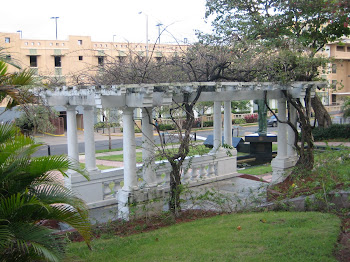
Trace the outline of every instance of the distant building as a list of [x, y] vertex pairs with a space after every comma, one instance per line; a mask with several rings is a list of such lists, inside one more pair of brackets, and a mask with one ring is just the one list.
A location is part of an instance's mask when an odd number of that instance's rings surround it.
[[[97, 67], [103, 64], [109, 59], [124, 60], [130, 55], [134, 55], [142, 59], [146, 56], [147, 49], [145, 43], [128, 43], [106, 42], [92, 42], [90, 36], [69, 36], [67, 40], [41, 40], [21, 39], [19, 33], [0, 33], [0, 46], [5, 48], [13, 60], [18, 62], [24, 68], [31, 68], [40, 76], [51, 78], [52, 80], [64, 82], [68, 85], [74, 83], [72, 76], [82, 75], [93, 71], [97, 72]], [[158, 62], [165, 57], [179, 53], [186, 49], [189, 45], [149, 44], [148, 48], [150, 57]], [[10, 67], [10, 72], [16, 69]]]
[[332, 63], [329, 66], [328, 70], [322, 77], [328, 80], [331, 88], [323, 90], [323, 100], [324, 104], [331, 106], [335, 106], [341, 104], [341, 97], [346, 96], [350, 96], [350, 39], [342, 39], [341, 43], [338, 41], [333, 43], [327, 44], [325, 48], [325, 52], [327, 56], [333, 59]]

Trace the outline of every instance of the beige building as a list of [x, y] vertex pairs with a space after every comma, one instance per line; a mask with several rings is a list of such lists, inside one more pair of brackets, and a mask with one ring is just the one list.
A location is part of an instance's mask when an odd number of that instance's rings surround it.
[[342, 42], [337, 42], [329, 44], [326, 46], [325, 50], [328, 56], [332, 58], [333, 60], [329, 67], [328, 71], [323, 77], [327, 79], [331, 85], [331, 88], [328, 90], [323, 90], [326, 98], [325, 104], [333, 105], [337, 105], [342, 103], [342, 97], [346, 96], [350, 96], [350, 39], [343, 39]]
[[[65, 81], [68, 85], [74, 82], [72, 76], [82, 75], [91, 70], [104, 63], [109, 59], [125, 60], [129, 55], [136, 55], [141, 58], [146, 56], [148, 47], [148, 55], [155, 60], [160, 60], [164, 57], [170, 56], [179, 53], [187, 48], [187, 45], [149, 44], [147, 47], [145, 43], [128, 43], [106, 42], [97, 42], [91, 41], [91, 36], [69, 36], [67, 40], [41, 40], [21, 39], [19, 33], [0, 33], [0, 47], [3, 47], [13, 60], [18, 62], [22, 68], [30, 68], [35, 70], [38, 75], [56, 80]], [[16, 69], [10, 67], [10, 72]]]
[[[126, 59], [129, 55], [135, 55], [141, 58], [146, 56], [147, 51], [147, 47], [145, 43], [128, 43], [106, 42], [99, 42], [91, 41], [91, 36], [69, 36], [67, 40], [39, 40], [21, 39], [19, 33], [0, 33], [0, 47], [4, 47], [14, 60], [18, 62], [23, 68], [30, 68], [35, 70], [38, 75], [50, 78], [55, 81], [64, 81], [68, 85], [77, 83], [73, 80], [73, 76], [86, 75], [87, 72], [96, 72], [97, 66], [113, 59], [122, 60]], [[328, 70], [323, 76], [329, 83], [337, 86], [336, 90], [332, 88], [321, 90], [323, 103], [330, 106], [340, 104], [342, 96], [350, 95], [350, 39], [344, 39], [341, 43], [337, 42], [326, 45], [325, 54], [334, 59]], [[149, 44], [148, 48], [150, 56], [155, 60], [160, 60], [164, 57], [171, 56], [176, 53], [180, 53], [189, 46], [183, 45]], [[15, 68], [10, 68], [10, 70], [15, 70]]]

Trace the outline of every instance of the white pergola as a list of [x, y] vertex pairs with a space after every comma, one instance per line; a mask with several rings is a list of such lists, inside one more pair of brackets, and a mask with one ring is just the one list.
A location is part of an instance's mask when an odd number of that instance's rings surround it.
[[[231, 101], [238, 100], [249, 100], [264, 99], [266, 93], [267, 99], [276, 99], [278, 103], [278, 115], [280, 120], [286, 120], [286, 99], [282, 91], [284, 90], [295, 98], [304, 98], [306, 89], [311, 87], [314, 93], [315, 88], [325, 86], [324, 82], [294, 82], [284, 85], [267, 82], [192, 82], [190, 83], [137, 84], [128, 85], [77, 87], [58, 87], [54, 89], [35, 88], [34, 93], [42, 97], [49, 106], [65, 106], [67, 111], [67, 136], [68, 156], [78, 161], [78, 146], [76, 116], [76, 107], [81, 105], [84, 109], [84, 133], [86, 164], [86, 168], [92, 179], [100, 179], [106, 174], [96, 168], [94, 132], [94, 108], [117, 108], [123, 111], [123, 142], [124, 168], [122, 173], [123, 187], [119, 188], [117, 200], [119, 206], [118, 211], [128, 213], [128, 209], [122, 209], [120, 205], [125, 206], [135, 191], [139, 190], [137, 175], [139, 168], [136, 164], [136, 153], [133, 111], [137, 108], [142, 108], [143, 159], [151, 159], [154, 151], [153, 144], [153, 127], [149, 120], [147, 112], [152, 112], [152, 108], [184, 102], [185, 93], [188, 101], [192, 101], [196, 95], [199, 88], [203, 89], [198, 101], [214, 101], [214, 114], [213, 118], [214, 124], [214, 152], [220, 152], [222, 132], [221, 106], [224, 102], [224, 142], [230, 145], [232, 141]], [[279, 123], [278, 128], [278, 155], [272, 162], [273, 174], [273, 182], [280, 181], [285, 170], [295, 165], [297, 157], [294, 147], [294, 134], [287, 124]], [[88, 195], [84, 190], [93, 190], [90, 186], [72, 174], [65, 182], [67, 187], [75, 188], [71, 183], [83, 183], [83, 187], [78, 190], [81, 195], [86, 195], [85, 199], [92, 208], [105, 201], [105, 186], [101, 197], [92, 199], [92, 195], [99, 194], [91, 191]], [[214, 181], [209, 174], [214, 172], [217, 180], [221, 175], [223, 179], [237, 174], [236, 167], [225, 168], [227, 156], [225, 161], [216, 165], [202, 177], [204, 181]], [[159, 187], [159, 180], [155, 168], [156, 162], [143, 167], [142, 172], [143, 179], [149, 187]], [[296, 110], [291, 108], [290, 114], [292, 121], [296, 122]], [[198, 168], [198, 173], [202, 172], [206, 164], [202, 162]], [[233, 157], [236, 164], [236, 152]]]

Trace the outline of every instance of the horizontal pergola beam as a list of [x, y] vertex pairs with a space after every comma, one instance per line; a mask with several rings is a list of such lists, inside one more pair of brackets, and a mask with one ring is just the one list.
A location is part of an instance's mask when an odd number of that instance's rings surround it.
[[143, 84], [118, 85], [108, 86], [74, 87], [58, 87], [53, 89], [37, 88], [33, 89], [34, 93], [44, 98], [50, 106], [55, 106], [60, 105], [64, 106], [69, 105], [87, 105], [107, 108], [130, 107], [150, 107], [171, 105], [174, 101], [180, 103], [184, 102], [184, 94], [188, 94], [187, 97], [188, 101], [192, 101], [196, 96], [197, 92], [201, 89], [201, 94], [198, 101], [218, 101], [222, 102], [227, 101], [248, 100], [263, 99], [266, 93], [268, 99], [279, 99], [283, 97], [282, 90], [286, 91], [295, 98], [304, 98], [306, 89], [311, 87], [313, 91], [317, 88], [322, 88], [328, 84], [325, 82], [293, 82], [286, 84], [281, 84], [269, 82], [191, 82], [189, 83], [177, 83]]

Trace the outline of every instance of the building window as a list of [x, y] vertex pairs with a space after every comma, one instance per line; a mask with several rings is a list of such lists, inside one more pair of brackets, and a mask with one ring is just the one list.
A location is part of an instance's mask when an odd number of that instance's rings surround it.
[[126, 58], [125, 56], [118, 56], [119, 63], [120, 62], [122, 62], [120, 63], [125, 62]]
[[98, 65], [102, 66], [104, 63], [104, 57], [103, 56], [99, 56], [98, 59]]
[[347, 52], [350, 52], [350, 46], [347, 47]]
[[345, 46], [337, 46], [336, 49], [336, 51], [345, 52]]
[[41, 44], [42, 43], [38, 42], [37, 45], [40, 46]]
[[54, 57], [55, 67], [61, 67], [61, 56], [56, 56]]
[[62, 43], [62, 46], [65, 46], [65, 43]]
[[337, 71], [337, 65], [336, 64], [332, 64], [332, 73], [336, 73]]
[[82, 61], [83, 60], [83, 56], [79, 56], [79, 61]]
[[31, 42], [31, 45], [34, 46], [34, 42]]
[[5, 37], [5, 43], [10, 43], [10, 37]]
[[56, 46], [59, 46], [59, 43], [56, 43]]
[[29, 56], [30, 60], [30, 67], [37, 67], [37, 56]]
[[28, 42], [25, 42], [26, 47], [28, 44]]
[[50, 43], [50, 46], [54, 45], [52, 44], [54, 43]]
[[78, 45], [82, 45], [83, 41], [84, 40], [78, 40]]

